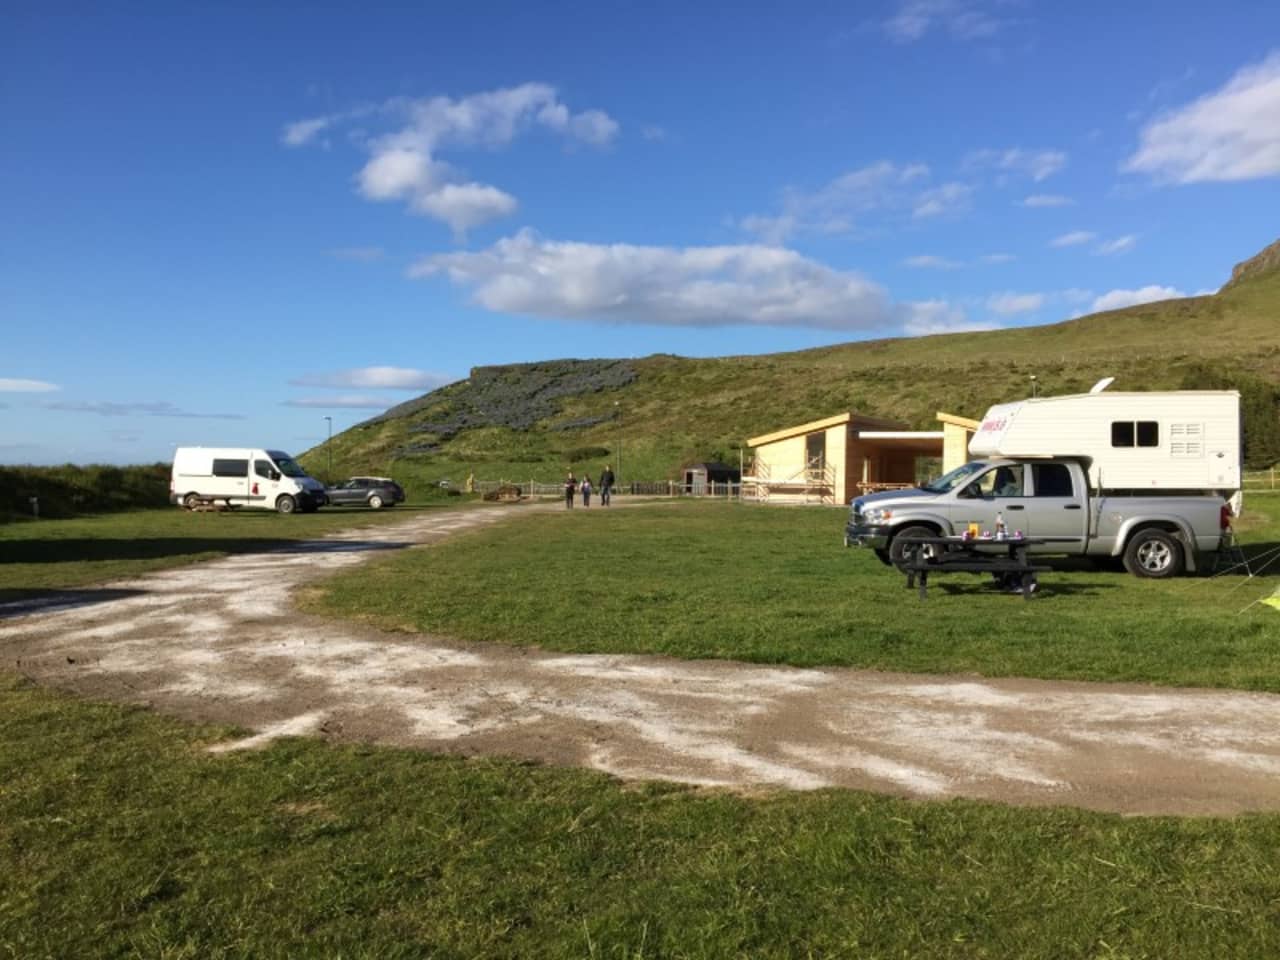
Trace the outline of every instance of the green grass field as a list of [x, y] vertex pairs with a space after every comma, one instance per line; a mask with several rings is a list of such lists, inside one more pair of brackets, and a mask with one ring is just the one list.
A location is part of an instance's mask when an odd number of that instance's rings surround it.
[[239, 553], [257, 552], [292, 541], [314, 537], [362, 525], [380, 525], [405, 519], [418, 510], [460, 506], [459, 499], [431, 501], [430, 505], [411, 503], [380, 511], [352, 508], [327, 508], [315, 513], [284, 516], [268, 511], [189, 513], [174, 507], [130, 511], [69, 519], [29, 521], [0, 525], [0, 602], [34, 596], [48, 591], [78, 587]]
[[[332, 579], [311, 609], [403, 629], [585, 653], [655, 653], [688, 658], [719, 658], [800, 665], [842, 665], [891, 670], [1161, 683], [1280, 691], [1280, 615], [1263, 604], [1238, 612], [1280, 583], [1280, 557], [1265, 578], [1246, 583], [1238, 576], [1151, 581], [1074, 562], [1041, 577], [1042, 591], [1031, 603], [993, 590], [989, 580], [963, 575], [938, 578], [924, 603], [905, 588], [905, 580], [866, 551], [842, 548], [843, 511], [682, 502], [630, 510], [575, 510], [542, 515], [373, 562], [359, 578]], [[1255, 551], [1267, 543], [1280, 547], [1280, 497], [1254, 496], [1240, 533]]]
[[[740, 795], [662, 785], [623, 784], [596, 773], [305, 740], [279, 741], [261, 751], [212, 755], [204, 748], [236, 731], [188, 725], [141, 709], [85, 702], [0, 673], [0, 957], [600, 957], [1256, 958], [1280, 954], [1280, 814], [1190, 819], [1111, 816], [1070, 809], [1025, 809], [965, 801], [915, 802], [848, 791]], [[332, 582], [326, 603], [349, 615], [366, 608], [403, 625], [448, 623], [456, 633], [575, 649], [656, 649], [679, 654], [1017, 673], [1047, 662], [1064, 673], [1202, 677], [1198, 682], [1276, 690], [1278, 615], [1268, 610], [1228, 619], [1247, 599], [1236, 578], [1149, 583], [1114, 573], [1048, 574], [1045, 595], [1032, 602], [986, 593], [970, 579], [920, 605], [871, 555], [842, 549], [840, 511], [677, 504], [535, 515], [363, 567], [359, 593]], [[174, 510], [0, 527], [0, 589], [68, 587], [406, 514], [190, 515]], [[1280, 499], [1254, 497], [1247, 541], [1279, 541]], [[1107, 629], [1073, 636], [1068, 629], [1096, 620]]]
[[0, 683], [0, 955], [14, 957], [164, 957], [701, 958], [743, 957], [1260, 958], [1280, 953], [1280, 815], [1211, 819], [1124, 818], [1065, 809], [1019, 809], [967, 802], [919, 803], [844, 791], [745, 797], [665, 786], [625, 786], [592, 773], [301, 741], [280, 742], [258, 753], [210, 755], [203, 748], [230, 731], [189, 726], [136, 709], [83, 703], [9, 679]]

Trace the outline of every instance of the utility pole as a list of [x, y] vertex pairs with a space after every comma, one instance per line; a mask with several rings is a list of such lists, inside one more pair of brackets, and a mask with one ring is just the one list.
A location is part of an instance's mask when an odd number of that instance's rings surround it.
[[328, 436], [326, 444], [328, 459], [328, 463], [326, 477], [326, 482], [331, 486], [333, 481], [332, 470], [332, 416], [323, 416], [328, 425]]
[[617, 473], [620, 478], [622, 472], [622, 436], [623, 432], [622, 413], [619, 401], [613, 401], [618, 418], [618, 448], [616, 452], [617, 469]]

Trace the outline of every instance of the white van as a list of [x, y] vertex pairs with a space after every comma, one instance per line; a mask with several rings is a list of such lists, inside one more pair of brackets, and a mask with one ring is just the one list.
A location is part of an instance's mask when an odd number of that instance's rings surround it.
[[175, 450], [170, 489], [170, 502], [192, 509], [202, 504], [223, 502], [230, 507], [243, 506], [274, 510], [287, 514], [297, 511], [310, 512], [327, 503], [323, 485], [305, 472], [292, 457], [282, 451], [246, 448], [179, 447]]

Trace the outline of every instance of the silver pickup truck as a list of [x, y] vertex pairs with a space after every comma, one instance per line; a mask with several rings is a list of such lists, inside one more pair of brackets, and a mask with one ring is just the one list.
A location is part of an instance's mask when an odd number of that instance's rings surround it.
[[844, 543], [871, 546], [884, 563], [903, 564], [901, 538], [960, 534], [975, 523], [981, 532], [995, 531], [1001, 520], [1008, 534], [1050, 541], [1030, 548], [1035, 553], [1122, 558], [1127, 571], [1142, 577], [1163, 578], [1202, 568], [1205, 555], [1222, 549], [1232, 511], [1221, 495], [1197, 491], [1165, 494], [1135, 491], [1091, 492], [1083, 463], [1069, 458], [1045, 459], [989, 459], [970, 462], [921, 487], [859, 496], [852, 501]]

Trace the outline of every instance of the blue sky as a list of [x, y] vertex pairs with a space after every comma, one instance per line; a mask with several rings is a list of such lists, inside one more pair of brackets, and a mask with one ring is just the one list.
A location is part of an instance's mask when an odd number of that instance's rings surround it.
[[167, 461], [175, 444], [250, 444], [304, 450], [339, 430], [481, 365], [550, 358], [775, 352], [867, 338], [1048, 323], [1110, 306], [1217, 289], [1235, 263], [1276, 239], [1280, 194], [1280, 4], [1062, 4], [1010, 0], [893, 0], [855, 4], [453, 4], [224, 6], [7, 4], [0, 45], [0, 462]]

